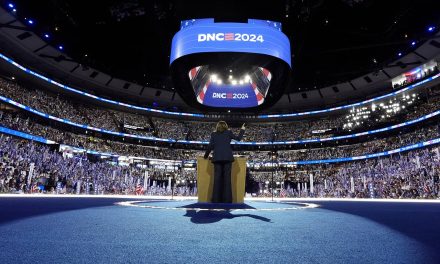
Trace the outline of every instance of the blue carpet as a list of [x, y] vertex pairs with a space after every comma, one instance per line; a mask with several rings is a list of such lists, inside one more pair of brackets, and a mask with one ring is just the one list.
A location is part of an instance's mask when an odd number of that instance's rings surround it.
[[[149, 202], [145, 204], [179, 209], [154, 209], [113, 205], [121, 199], [78, 198], [0, 198], [0, 263], [60, 263], [64, 262], [77, 263], [230, 263], [438, 263], [440, 244], [440, 204], [330, 202], [313, 202], [322, 205], [318, 208], [293, 210], [267, 211], [232, 210], [220, 211], [201, 211], [191, 209], [199, 205], [191, 201], [165, 201]], [[243, 209], [286, 208], [294, 205], [278, 203], [247, 202]]]

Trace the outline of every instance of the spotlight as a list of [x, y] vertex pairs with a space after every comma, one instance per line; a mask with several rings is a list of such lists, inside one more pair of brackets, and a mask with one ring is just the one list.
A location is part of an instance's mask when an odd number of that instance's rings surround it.
[[238, 84], [237, 83], [237, 80], [233, 80], [230, 82], [234, 85]]
[[210, 76], [211, 80], [211, 81], [216, 82], [217, 78], [217, 75], [213, 74]]
[[429, 32], [433, 32], [435, 28], [434, 26], [430, 26], [429, 28], [428, 26], [428, 30]]
[[33, 23], [34, 25], [34, 21], [30, 19], [29, 21], [28, 19], [28, 23], [32, 25]]
[[221, 79], [217, 79], [216, 83], [219, 85], [223, 84], [222, 83], [222, 80]]
[[10, 3], [9, 2], [8, 7], [13, 8], [14, 8], [14, 4]]
[[11, 11], [16, 12], [17, 10], [15, 8]]
[[61, 45], [59, 45], [58, 48], [59, 50], [63, 50], [63, 46]]
[[45, 33], [47, 34], [44, 34], [44, 36], [45, 38], [49, 38], [50, 37], [49, 34]]
[[413, 40], [411, 43], [412, 46], [415, 46], [416, 44], [415, 40], [414, 42]]
[[240, 85], [243, 85], [244, 83], [243, 79], [242, 81], [241, 79], [239, 82]]
[[399, 57], [403, 55], [402, 54], [400, 51], [398, 54]]

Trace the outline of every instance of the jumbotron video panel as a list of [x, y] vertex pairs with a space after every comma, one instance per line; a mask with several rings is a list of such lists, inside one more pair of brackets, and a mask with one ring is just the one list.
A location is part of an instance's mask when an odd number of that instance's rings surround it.
[[170, 59], [171, 72], [176, 90], [188, 104], [203, 109], [238, 109], [260, 109], [274, 104], [281, 96], [290, 76], [291, 62], [290, 43], [287, 37], [281, 32], [281, 23], [277, 22], [251, 19], [246, 23], [215, 22], [214, 19], [195, 19], [182, 21], [181, 30], [174, 35]]

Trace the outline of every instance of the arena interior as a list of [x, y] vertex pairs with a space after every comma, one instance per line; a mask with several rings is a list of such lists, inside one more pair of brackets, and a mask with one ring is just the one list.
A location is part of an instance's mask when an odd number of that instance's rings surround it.
[[[440, 25], [438, 1], [321, 0], [233, 1], [170, 0], [58, 1], [0, 1], [0, 263], [440, 263]], [[247, 158], [244, 204], [198, 203], [197, 159], [204, 156], [211, 133], [219, 120], [225, 120], [234, 134], [246, 123], [244, 138], [231, 144], [236, 156]]]

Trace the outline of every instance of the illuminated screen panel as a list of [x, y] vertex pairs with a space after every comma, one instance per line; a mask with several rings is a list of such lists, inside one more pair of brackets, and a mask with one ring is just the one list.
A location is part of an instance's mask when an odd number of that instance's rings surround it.
[[252, 67], [247, 71], [242, 71], [237, 74], [231, 71], [225, 70], [212, 69], [212, 67], [206, 65], [204, 66], [198, 66], [193, 68], [189, 71], [188, 75], [198, 103], [207, 106], [219, 108], [247, 108], [259, 106], [263, 103], [270, 86], [271, 74], [267, 69], [260, 67]]
[[259, 105], [257, 98], [252, 88], [252, 84], [234, 85], [229, 84], [223, 85], [219, 85], [215, 83], [210, 83], [207, 90], [203, 96], [198, 95], [198, 101], [204, 105], [215, 107], [226, 107], [231, 108], [250, 107], [254, 107]]
[[170, 65], [179, 58], [192, 54], [226, 52], [264, 54], [281, 60], [291, 66], [291, 59], [290, 42], [287, 36], [281, 30], [281, 23], [267, 20], [248, 19], [248, 23], [215, 23], [212, 17], [207, 19], [195, 19], [182, 21], [181, 30], [174, 35], [172, 42], [172, 47], [170, 57]]

